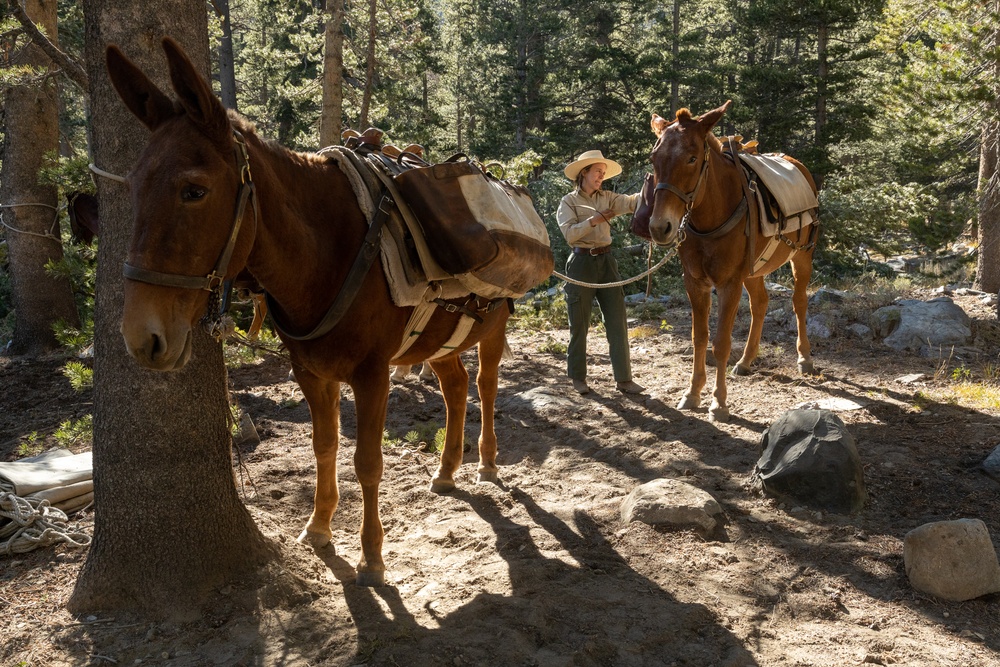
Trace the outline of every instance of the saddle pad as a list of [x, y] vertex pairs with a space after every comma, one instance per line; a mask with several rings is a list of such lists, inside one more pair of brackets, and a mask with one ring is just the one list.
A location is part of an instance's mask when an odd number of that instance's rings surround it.
[[816, 196], [803, 174], [792, 163], [776, 154], [757, 155], [740, 152], [739, 157], [758, 177], [775, 198], [784, 216], [789, 217], [810, 209], [817, 208], [819, 204]]

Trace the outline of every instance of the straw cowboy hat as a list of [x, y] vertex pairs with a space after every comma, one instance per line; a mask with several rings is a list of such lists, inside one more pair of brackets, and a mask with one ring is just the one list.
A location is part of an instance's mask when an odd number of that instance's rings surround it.
[[604, 163], [606, 167], [605, 179], [609, 179], [622, 173], [622, 168], [618, 163], [603, 156], [600, 150], [591, 150], [580, 154], [576, 160], [572, 162], [564, 169], [564, 173], [569, 180], [575, 181], [580, 171], [589, 166], [596, 163]]

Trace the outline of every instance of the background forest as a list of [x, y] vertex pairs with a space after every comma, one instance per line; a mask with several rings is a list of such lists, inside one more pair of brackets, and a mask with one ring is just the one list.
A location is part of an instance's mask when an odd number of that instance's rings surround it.
[[[649, 165], [651, 111], [667, 117], [682, 106], [700, 114], [733, 99], [721, 131], [759, 141], [762, 152], [787, 152], [801, 159], [820, 180], [824, 234], [815, 280], [852, 279], [884, 269], [876, 260], [905, 250], [937, 251], [964, 232], [976, 238], [982, 184], [996, 180], [997, 90], [996, 4], [955, 0], [924, 4], [913, 0], [707, 0], [570, 2], [563, 0], [357, 0], [343, 3], [342, 128], [380, 127], [396, 143], [420, 142], [437, 162], [457, 152], [505, 164], [507, 177], [528, 185], [551, 232], [559, 266], [566, 252], [553, 222], [555, 205], [568, 188], [561, 168], [579, 152], [597, 147], [624, 164], [626, 173], [609, 185], [619, 191], [636, 192]], [[212, 72], [223, 100], [256, 123], [262, 135], [304, 152], [318, 149], [324, 104], [325, 30], [335, 1], [215, 0], [206, 4], [216, 55]], [[59, 151], [48, 156], [39, 178], [64, 192], [94, 189], [88, 170], [88, 112], [84, 91], [67, 77], [59, 77]], [[13, 65], [29, 40], [11, 0], [3, 6], [4, 89], [36, 84], [48, 75], [37, 68]], [[83, 60], [83, 22], [80, 2], [58, 1], [58, 45], [71, 61]], [[6, 249], [0, 245], [0, 343], [8, 339], [14, 326]], [[79, 249], [50, 266], [81, 281]], [[981, 288], [996, 291], [998, 286], [978, 275]], [[630, 245], [638, 240], [619, 233], [619, 243]], [[5, 146], [11, 131], [5, 103]]]

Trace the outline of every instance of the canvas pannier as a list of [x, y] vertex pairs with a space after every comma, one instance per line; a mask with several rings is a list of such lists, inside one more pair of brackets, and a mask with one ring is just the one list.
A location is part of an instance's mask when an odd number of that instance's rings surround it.
[[443, 163], [412, 168], [395, 175], [394, 182], [417, 219], [432, 254], [443, 269], [466, 283], [473, 292], [486, 296], [490, 292], [520, 296], [548, 278], [553, 270], [554, 262], [547, 231], [526, 189], [497, 178], [464, 156], [456, 156]]

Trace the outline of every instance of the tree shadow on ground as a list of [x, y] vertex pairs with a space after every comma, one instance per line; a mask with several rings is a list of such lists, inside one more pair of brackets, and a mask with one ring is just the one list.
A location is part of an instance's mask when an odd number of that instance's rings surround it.
[[424, 608], [438, 627], [420, 625], [395, 587], [367, 589], [354, 586], [354, 571], [341, 558], [320, 554], [333, 574], [342, 582], [344, 595], [358, 629], [358, 655], [375, 664], [466, 664], [685, 665], [751, 666], [758, 664], [739, 639], [719, 624], [711, 611], [701, 604], [685, 602], [630, 567], [585, 511], [574, 511], [571, 525], [536, 504], [531, 496], [515, 487], [506, 494], [513, 503], [507, 508], [490, 494], [455, 493], [494, 530], [496, 551], [506, 562], [512, 591], [508, 596], [480, 591], [455, 610], [437, 610], [429, 602]]

